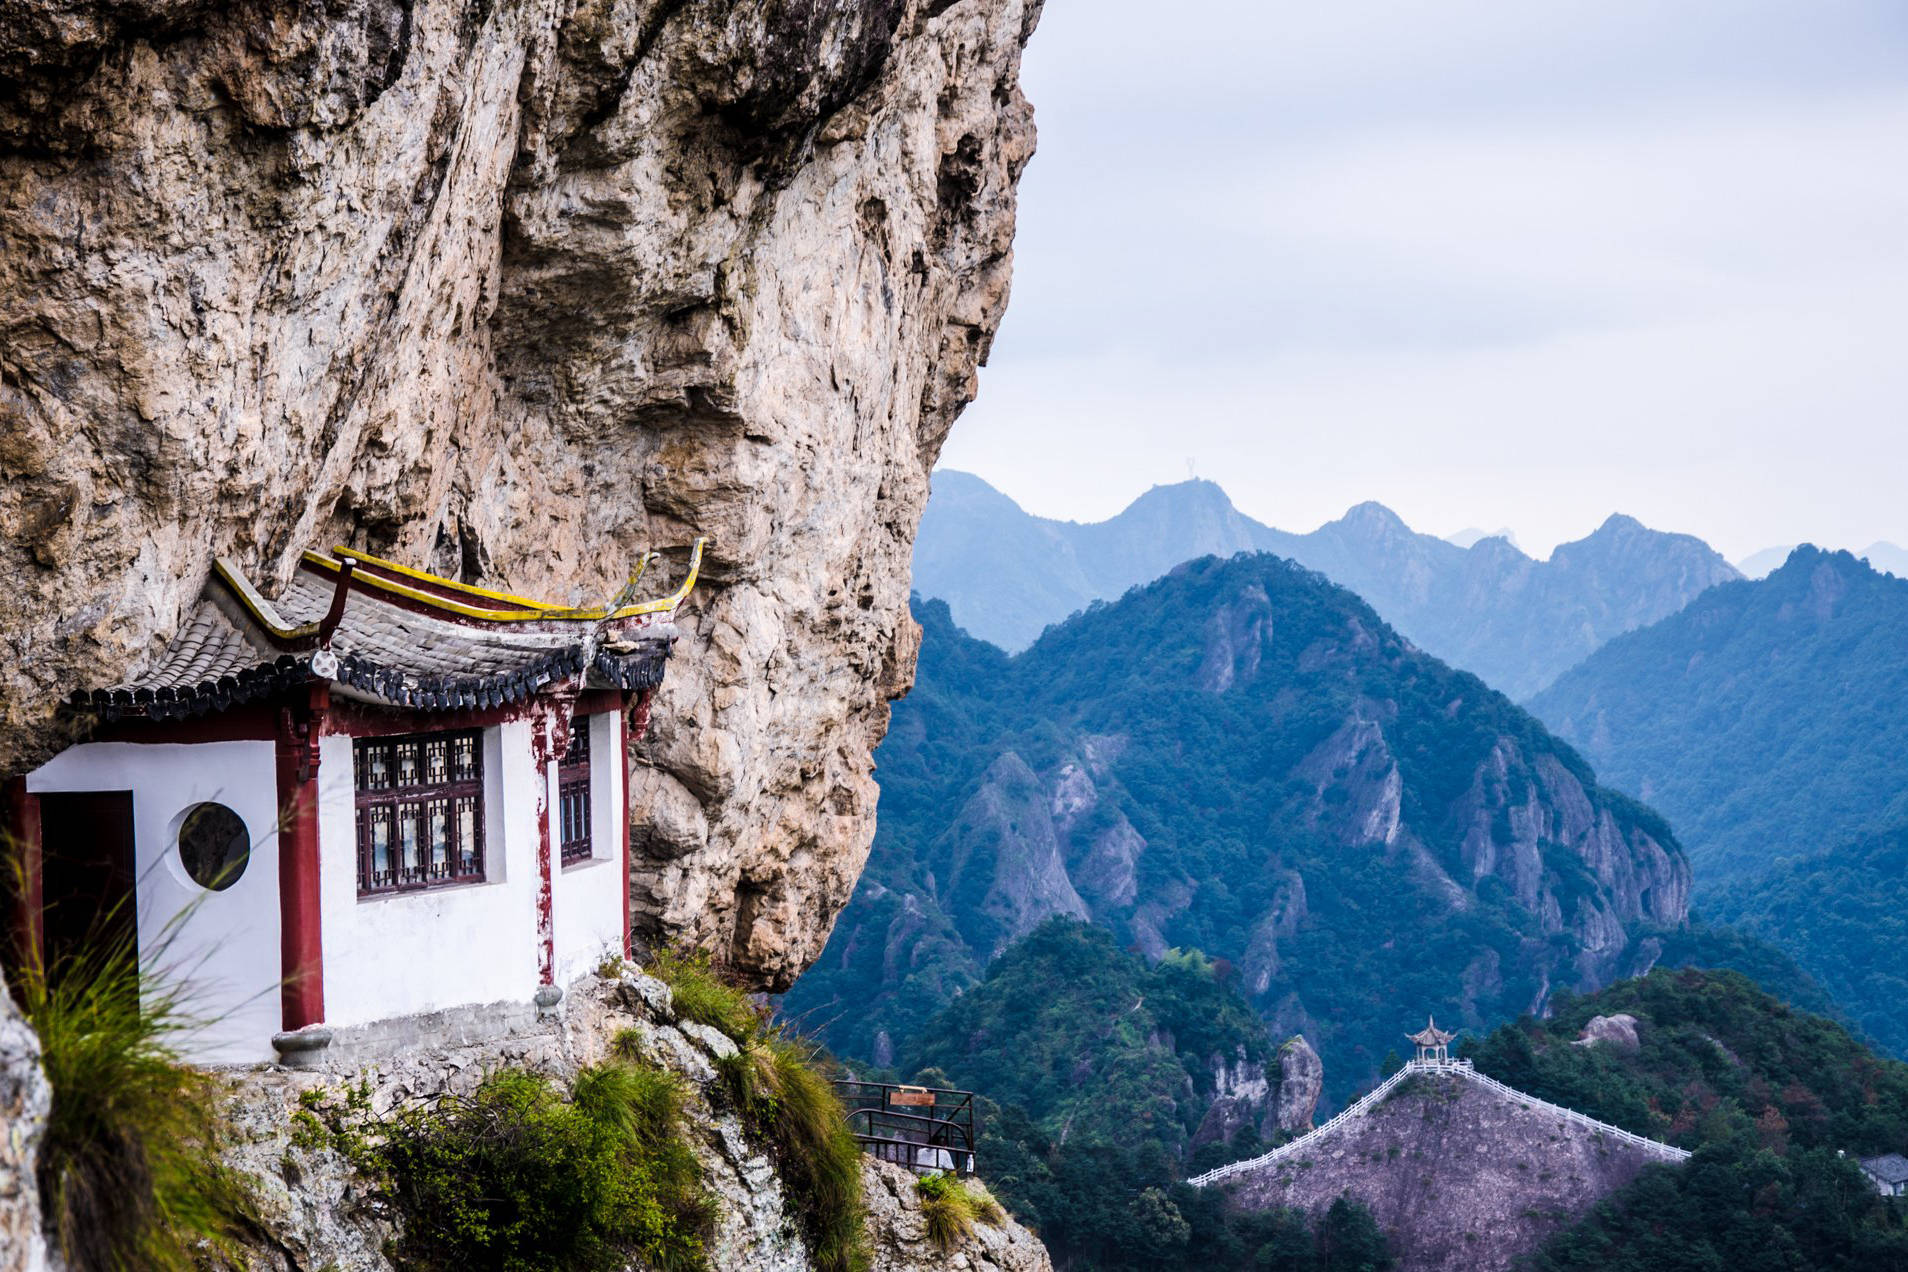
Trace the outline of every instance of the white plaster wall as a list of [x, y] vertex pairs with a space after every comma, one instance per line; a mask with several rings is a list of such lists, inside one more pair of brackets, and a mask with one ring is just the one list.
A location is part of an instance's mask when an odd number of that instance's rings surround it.
[[358, 896], [351, 738], [338, 736], [321, 741], [320, 802], [326, 1024], [345, 1026], [472, 1003], [530, 999], [538, 986], [536, 772], [528, 723], [518, 721], [484, 730], [486, 881], [362, 899]]
[[[617, 710], [586, 717], [590, 728], [591, 766], [592, 859], [565, 867], [557, 856], [553, 890], [554, 937], [557, 985], [567, 984], [573, 977], [598, 966], [606, 954], [622, 952], [624, 919], [622, 853], [623, 835], [620, 823], [624, 783], [623, 713]], [[557, 789], [554, 763], [551, 767], [553, 853], [561, 833], [553, 799]]]
[[[271, 741], [229, 741], [188, 744], [86, 743], [68, 749], [28, 776], [29, 792], [133, 791], [137, 926], [142, 963], [158, 960], [160, 974], [185, 979], [189, 1011], [206, 1023], [175, 1041], [187, 1058], [202, 1063], [253, 1062], [276, 1057], [269, 1040], [282, 1024], [275, 748]], [[185, 813], [199, 802], [218, 802], [235, 810], [251, 832], [252, 852], [245, 871], [229, 888], [214, 893], [192, 881], [178, 855], [176, 833]]]

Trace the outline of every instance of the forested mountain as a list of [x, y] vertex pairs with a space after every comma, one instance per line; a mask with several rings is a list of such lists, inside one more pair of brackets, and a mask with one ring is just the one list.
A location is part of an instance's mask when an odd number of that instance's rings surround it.
[[1058, 626], [1018, 658], [964, 636], [939, 602], [917, 607], [925, 633], [918, 680], [877, 756], [884, 803], [870, 866], [823, 955], [785, 1002], [843, 1054], [890, 1063], [925, 1021], [1016, 939], [1053, 914], [1090, 919], [1154, 958], [1170, 947], [1195, 948], [1236, 967], [1240, 990], [1280, 1037], [1302, 1030], [1317, 1041], [1338, 1094], [1376, 1072], [1406, 1009], [1477, 1026], [1540, 1005], [1555, 986], [1601, 986], [1631, 966], [1638, 925], [1679, 925], [1686, 913], [1689, 869], [1665, 822], [1646, 809], [1601, 786], [1579, 757], [1503, 696], [1410, 646], [1353, 594], [1290, 562], [1262, 555], [1199, 561]]
[[1712, 916], [1781, 946], [1825, 987], [1850, 1017], [1881, 1045], [1897, 1055], [1908, 1055], [1908, 932], [1908, 828], [1901, 828], [1839, 845], [1819, 855], [1784, 863], [1717, 888], [1705, 907]]
[[1680, 613], [1609, 644], [1532, 701], [1531, 709], [1588, 756], [1605, 780], [1662, 810], [1688, 847], [1701, 888], [1720, 888], [1790, 858], [1804, 858], [1908, 822], [1908, 582], [1881, 574], [1848, 553], [1827, 553], [1804, 545], [1767, 579], [1733, 583], [1710, 590]]
[[1547, 1021], [1526, 1018], [1464, 1048], [1481, 1070], [1527, 1093], [1696, 1151], [1682, 1167], [1654, 1167], [1573, 1228], [1556, 1236], [1530, 1266], [1541, 1272], [1583, 1269], [1624, 1272], [1680, 1272], [1699, 1269], [1908, 1269], [1908, 1238], [1900, 1208], [1882, 1203], [1855, 1166], [1859, 1156], [1908, 1150], [1908, 1065], [1879, 1057], [1833, 1022], [1790, 1008], [1736, 973], [1658, 971], [1583, 999], [1560, 994]]
[[1519, 700], [1536, 692], [1612, 637], [1675, 612], [1710, 585], [1739, 577], [1733, 567], [1695, 537], [1651, 531], [1628, 517], [1614, 516], [1586, 539], [1559, 546], [1548, 561], [1533, 561], [1504, 537], [1482, 537], [1465, 546], [1413, 531], [1388, 508], [1369, 502], [1307, 535], [1275, 530], [1237, 512], [1219, 486], [1205, 480], [1155, 487], [1107, 522], [1082, 524], [1035, 518], [976, 476], [939, 469], [915, 548], [915, 590], [948, 601], [956, 622], [972, 634], [1014, 651], [1030, 645], [1043, 628], [1097, 599], [1111, 599], [1195, 556], [1267, 550], [1314, 569], [1359, 594], [1410, 641]]
[[1042, 924], [993, 963], [983, 981], [930, 1020], [902, 1063], [901, 1076], [930, 1085], [953, 1084], [982, 1092], [978, 1165], [992, 1188], [1023, 1221], [1037, 1227], [1059, 1267], [1100, 1272], [1197, 1266], [1287, 1268], [1305, 1272], [1368, 1272], [1385, 1245], [1366, 1213], [1348, 1208], [1318, 1216], [1240, 1214], [1180, 1182], [1191, 1169], [1260, 1150], [1263, 1141], [1307, 1128], [1318, 1089], [1317, 1059], [1300, 1040], [1274, 1050], [1265, 1027], [1237, 992], [1232, 970], [1193, 951], [1171, 952], [1154, 964], [1120, 948], [1106, 930], [1057, 917]]

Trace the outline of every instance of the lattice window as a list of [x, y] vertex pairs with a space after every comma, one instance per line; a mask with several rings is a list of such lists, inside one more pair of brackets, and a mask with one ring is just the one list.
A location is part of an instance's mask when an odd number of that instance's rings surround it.
[[481, 881], [484, 875], [482, 743], [479, 731], [354, 740], [354, 750], [360, 895]]
[[591, 722], [588, 718], [579, 718], [573, 723], [568, 744], [558, 764], [561, 861], [565, 865], [590, 859], [593, 855], [591, 828], [590, 743], [589, 739]]

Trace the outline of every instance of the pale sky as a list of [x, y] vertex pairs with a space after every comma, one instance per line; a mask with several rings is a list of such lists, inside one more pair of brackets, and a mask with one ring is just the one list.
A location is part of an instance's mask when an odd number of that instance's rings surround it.
[[1197, 474], [1220, 481], [1243, 510], [1280, 528], [1307, 531], [1365, 499], [1380, 499], [1427, 533], [1507, 525], [1534, 554], [1590, 531], [1614, 510], [1704, 537], [1733, 559], [1774, 543], [1908, 541], [1908, 5], [1895, 0], [1185, 0], [1049, 0], [1023, 72], [1040, 126], [1040, 147], [1023, 180], [1013, 299], [976, 401], [953, 431], [941, 463], [978, 473], [1039, 514], [1092, 521], [1111, 515], [1150, 485]]

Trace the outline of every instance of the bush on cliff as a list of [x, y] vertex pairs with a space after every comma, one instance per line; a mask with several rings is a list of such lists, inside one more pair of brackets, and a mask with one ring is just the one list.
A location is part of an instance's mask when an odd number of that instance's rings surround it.
[[700, 1182], [700, 1169], [682, 1134], [680, 1079], [664, 1071], [620, 1059], [581, 1070], [566, 1095], [549, 1076], [514, 1067], [491, 1073], [470, 1096], [447, 1096], [376, 1121], [363, 1117], [362, 1105], [341, 1109], [309, 1099], [306, 1116], [323, 1109], [336, 1144], [378, 1187], [404, 1219], [397, 1256], [403, 1266], [433, 1272], [608, 1272], [628, 1266], [632, 1258], [665, 1272], [706, 1268], [705, 1247], [714, 1212]]

